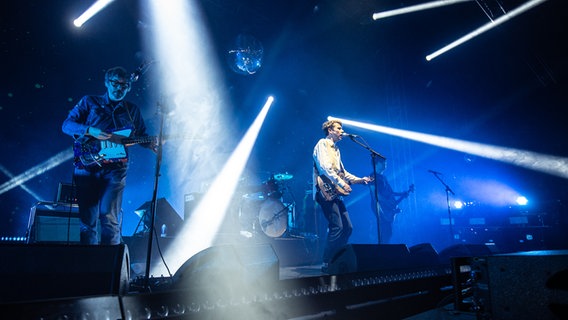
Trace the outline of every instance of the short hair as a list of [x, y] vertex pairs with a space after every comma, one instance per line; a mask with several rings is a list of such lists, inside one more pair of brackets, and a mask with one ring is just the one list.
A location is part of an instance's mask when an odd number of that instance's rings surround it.
[[115, 76], [129, 80], [130, 76], [125, 68], [118, 66], [114, 67], [113, 67], [107, 70], [105, 74], [105, 81], [108, 81], [111, 77]]
[[322, 124], [322, 129], [324, 136], [327, 136], [329, 134], [328, 129], [332, 127], [333, 127], [333, 125], [337, 123], [337, 124], [342, 125], [342, 122], [338, 120], [328, 120]]

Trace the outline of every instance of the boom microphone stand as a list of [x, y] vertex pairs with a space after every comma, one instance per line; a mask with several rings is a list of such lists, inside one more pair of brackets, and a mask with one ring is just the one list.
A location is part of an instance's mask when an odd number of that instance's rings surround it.
[[376, 159], [379, 158], [386, 160], [386, 158], [382, 155], [370, 148], [366, 142], [361, 142], [354, 139], [360, 136], [348, 134], [351, 140], [369, 151], [371, 156], [373, 172], [374, 195], [373, 199], [376, 216], [377, 228], [378, 240], [378, 244], [381, 244], [382, 240], [381, 241], [380, 220], [380, 205], [378, 199], [378, 195], [377, 180], [375, 177], [377, 176], [376, 167]]
[[155, 228], [154, 224], [156, 215], [157, 201], [158, 181], [159, 181], [163, 147], [162, 140], [163, 136], [164, 116], [164, 111], [159, 102], [157, 111], [160, 117], [159, 133], [157, 137], [157, 144], [155, 174], [155, 178], [153, 191], [151, 203], [150, 218], [148, 237], [147, 253], [146, 262], [145, 276], [144, 280], [143, 289], [149, 291], [149, 283], [150, 267], [152, 251], [152, 247], [153, 239]]
[[441, 173], [436, 171], [431, 170], [427, 170], [431, 173], [440, 181], [445, 188], [447, 205], [448, 209], [449, 227], [449, 229], [451, 237], [451, 241], [453, 242], [455, 238], [454, 237], [453, 227], [451, 210], [451, 206], [449, 198], [449, 194], [455, 195], [455, 194], [451, 188], [443, 181], [439, 175], [441, 175]]

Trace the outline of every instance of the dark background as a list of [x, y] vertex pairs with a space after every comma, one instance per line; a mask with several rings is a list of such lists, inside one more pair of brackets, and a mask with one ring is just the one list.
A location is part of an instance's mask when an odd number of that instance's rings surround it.
[[[312, 233], [316, 220], [307, 191], [311, 189], [311, 151], [321, 134], [320, 125], [330, 115], [396, 128], [563, 157], [568, 157], [566, 116], [567, 106], [567, 5], [562, 0], [550, 0], [427, 63], [425, 56], [489, 21], [480, 4], [494, 8], [498, 2], [508, 12], [524, 2], [512, 0], [470, 2], [373, 21], [371, 13], [417, 4], [421, 1], [259, 0], [199, 0], [216, 47], [217, 59], [223, 67], [224, 87], [230, 94], [235, 122], [243, 133], [270, 93], [276, 98], [254, 150], [247, 171], [259, 182], [266, 181], [271, 174], [287, 172], [295, 177], [288, 182], [287, 201], [294, 201], [304, 230]], [[119, 64], [133, 71], [147, 56], [141, 40], [148, 22], [137, 0], [117, 0], [79, 30], [72, 26], [72, 20], [91, 5], [92, 1], [29, 1], [3, 2], [0, 7], [0, 135], [4, 149], [0, 158], [0, 183], [4, 183], [71, 147], [71, 139], [59, 129], [70, 108], [85, 94], [102, 94], [105, 69]], [[445, 182], [456, 192], [455, 198], [478, 204], [476, 211], [455, 215], [491, 216], [500, 204], [505, 211], [512, 208], [502, 197], [521, 193], [529, 198], [532, 212], [544, 213], [551, 222], [566, 219], [563, 208], [568, 192], [566, 179], [501, 162], [346, 126], [345, 130], [362, 136], [374, 149], [389, 158], [388, 175], [396, 189], [404, 190], [413, 182], [417, 190], [403, 205], [404, 212], [395, 228], [395, 239], [407, 243], [430, 242], [444, 244], [444, 228], [438, 228], [440, 219], [447, 216], [445, 187], [427, 170], [441, 171]], [[73, 164], [69, 160], [30, 179], [0, 195], [0, 236], [24, 236], [31, 207], [39, 200], [54, 200], [59, 182], [70, 182]], [[133, 211], [151, 198], [154, 181], [154, 158], [150, 153], [135, 147], [124, 203], [124, 235], [132, 234], [139, 220]], [[263, 67], [255, 75], [237, 75], [224, 60], [236, 37], [243, 33], [254, 35], [264, 46]], [[377, 239], [367, 188], [357, 187], [348, 201], [355, 226], [352, 242], [371, 243]], [[134, 87], [128, 98], [141, 106], [150, 128], [156, 130], [154, 91], [158, 88], [157, 80], [145, 75]], [[359, 176], [372, 171], [368, 152], [348, 140], [340, 143], [346, 168]], [[167, 199], [182, 217], [185, 199], [173, 198], [166, 179], [160, 181], [159, 196]], [[176, 194], [192, 191], [177, 190]]]

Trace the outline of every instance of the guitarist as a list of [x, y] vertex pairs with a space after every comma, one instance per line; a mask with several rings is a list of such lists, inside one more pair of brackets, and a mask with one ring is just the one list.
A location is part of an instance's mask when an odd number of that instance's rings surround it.
[[376, 205], [374, 188], [376, 185], [377, 191], [379, 212], [378, 221], [380, 229], [380, 235], [379, 244], [386, 244], [390, 243], [392, 237], [393, 223], [397, 213], [402, 212], [398, 206], [401, 201], [408, 197], [409, 193], [413, 191], [414, 187], [412, 184], [406, 192], [395, 192], [384, 175], [384, 171], [386, 170], [386, 159], [379, 159], [375, 162], [376, 174], [374, 183], [370, 184], [370, 188], [372, 203], [372, 209], [377, 217], [377, 205]]
[[337, 120], [331, 120], [323, 123], [322, 128], [325, 138], [320, 139], [313, 149], [314, 171], [314, 195], [315, 199], [322, 209], [324, 216], [328, 222], [328, 232], [323, 257], [322, 271], [328, 273], [328, 264], [337, 250], [346, 245], [352, 232], [352, 224], [347, 210], [343, 200], [343, 196], [348, 195], [352, 190], [350, 185], [357, 183], [367, 183], [372, 180], [368, 177], [360, 178], [346, 171], [341, 160], [340, 152], [337, 146], [337, 142], [341, 140], [344, 133], [341, 122]]
[[[121, 230], [122, 226], [121, 211], [123, 192], [125, 187], [128, 163], [126, 159], [111, 162], [98, 161], [92, 166], [88, 167], [80, 161], [75, 161], [73, 180], [77, 190], [80, 220], [80, 244], [98, 245], [97, 222], [100, 218], [100, 244], [107, 245], [116, 245], [121, 243]], [[106, 93], [102, 95], [87, 95], [80, 100], [69, 113], [62, 126], [62, 131], [73, 138], [77, 144], [102, 141], [112, 141], [121, 142], [111, 132], [127, 127], [132, 129], [131, 136], [147, 136], [146, 127], [139, 108], [134, 104], [124, 100], [131, 87], [131, 77], [123, 67], [114, 67], [106, 71], [105, 78]], [[155, 143], [146, 143], [144, 147], [155, 149]]]

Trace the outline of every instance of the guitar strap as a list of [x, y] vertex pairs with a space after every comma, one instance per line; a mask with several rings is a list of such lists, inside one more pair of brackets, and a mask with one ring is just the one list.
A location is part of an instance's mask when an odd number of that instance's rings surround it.
[[[120, 128], [130, 128], [132, 129], [131, 136], [136, 136], [136, 128], [134, 122], [134, 121], [130, 112], [129, 103], [124, 100], [122, 100], [114, 107], [112, 112], [112, 116], [114, 127], [114, 131], [118, 130]], [[119, 126], [115, 118], [115, 111], [117, 111], [121, 107], [125, 109], [130, 123], [129, 125], [124, 125], [121, 120]]]

